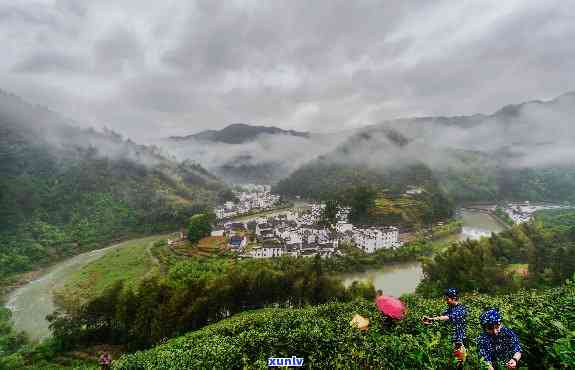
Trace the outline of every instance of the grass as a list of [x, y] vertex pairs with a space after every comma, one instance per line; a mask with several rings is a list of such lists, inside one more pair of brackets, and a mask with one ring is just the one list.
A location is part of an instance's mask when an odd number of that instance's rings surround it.
[[162, 272], [165, 273], [169, 268], [171, 266], [179, 262], [186, 260], [188, 257], [173, 252], [171, 248], [166, 244], [168, 243], [164, 240], [155, 243], [151, 250], [153, 255], [160, 262]]
[[528, 269], [528, 264], [523, 264], [517, 263], [515, 264], [511, 264], [506, 267], [506, 271], [514, 273], [518, 273], [520, 274], [525, 273]]
[[54, 292], [58, 302], [66, 306], [72, 304], [85, 302], [100, 295], [105, 290], [120, 280], [125, 280], [127, 284], [133, 285], [153, 269], [158, 268], [156, 260], [152, 255], [150, 249], [153, 243], [167, 237], [163, 235], [128, 241], [118, 248], [110, 251], [100, 258], [88, 264], [79, 270], [71, 274], [63, 285]]

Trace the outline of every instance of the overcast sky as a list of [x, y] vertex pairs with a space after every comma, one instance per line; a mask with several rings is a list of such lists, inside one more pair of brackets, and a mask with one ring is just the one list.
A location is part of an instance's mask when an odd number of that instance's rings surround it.
[[429, 1], [272, 0], [248, 1], [96, 0], [0, 0], [0, 87], [27, 100], [47, 106], [85, 125], [107, 126], [136, 139], [192, 133], [239, 122], [313, 131], [348, 129], [398, 117], [490, 113], [504, 105], [534, 99], [549, 99], [575, 88], [575, 2], [563, 0]]

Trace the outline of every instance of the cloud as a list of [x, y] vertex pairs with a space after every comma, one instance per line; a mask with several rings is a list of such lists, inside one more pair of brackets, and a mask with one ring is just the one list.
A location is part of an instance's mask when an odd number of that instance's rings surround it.
[[48, 50], [46, 51], [42, 51], [31, 55], [24, 60], [16, 64], [13, 69], [15, 72], [33, 74], [38, 74], [54, 72], [69, 73], [76, 73], [81, 72], [84, 68], [85, 63], [80, 59], [76, 57], [63, 54], [56, 51]]
[[277, 135], [261, 134], [254, 140], [239, 144], [231, 144], [216, 142], [209, 142], [189, 139], [183, 142], [174, 142], [158, 141], [159, 145], [166, 151], [174, 155], [179, 159], [192, 159], [214, 172], [220, 174], [225, 178], [230, 178], [230, 174], [222, 171], [222, 167], [229, 166], [233, 167], [240, 166], [254, 167], [265, 166], [267, 171], [260, 171], [260, 177], [277, 180], [284, 177], [304, 164], [320, 155], [330, 152], [338, 145], [347, 138], [347, 134], [316, 134], [305, 137], [286, 135]]
[[435, 1], [319, 1], [259, 2], [247, 0], [224, 1], [114, 1], [80, 2], [68, 0], [38, 0], [22, 3], [0, 0], [0, 41], [3, 46], [3, 57], [0, 61], [0, 83], [4, 88], [35, 102], [47, 105], [80, 122], [99, 122], [138, 140], [188, 134], [237, 122], [271, 125], [300, 130], [319, 131], [358, 127], [398, 117], [489, 113], [508, 103], [550, 98], [575, 88], [575, 50], [569, 41], [575, 39], [575, 3], [564, 1]]
[[[536, 101], [516, 106], [509, 106], [491, 115], [481, 115], [457, 117], [434, 117], [386, 121], [366, 129], [327, 157], [333, 161], [354, 165], [364, 164], [377, 169], [385, 169], [418, 163], [424, 163], [434, 170], [444, 171], [449, 168], [470, 169], [469, 163], [465, 162], [470, 151], [482, 154], [475, 159], [475, 166], [489, 166], [492, 170], [498, 165], [510, 168], [563, 167], [573, 168], [575, 164], [575, 129], [572, 118], [575, 114], [575, 93], [563, 95], [551, 101]], [[390, 139], [390, 132], [398, 133], [408, 141], [403, 145], [398, 145]]]

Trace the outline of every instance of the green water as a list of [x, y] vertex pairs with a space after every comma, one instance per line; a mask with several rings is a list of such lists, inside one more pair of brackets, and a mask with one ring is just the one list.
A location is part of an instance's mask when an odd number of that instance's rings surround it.
[[[343, 279], [344, 285], [349, 285], [354, 281], [366, 281], [371, 280], [375, 288], [383, 290], [385, 294], [396, 296], [407, 293], [412, 293], [423, 278], [423, 274], [421, 266], [419, 262], [408, 262], [404, 263], [396, 263], [383, 266], [380, 268], [370, 269], [363, 272], [340, 274], [339, 277]], [[463, 227], [461, 233], [444, 238], [445, 241], [463, 240], [469, 238], [473, 238], [493, 232], [497, 233], [502, 231], [506, 228], [491, 216], [487, 214], [468, 210], [462, 210], [459, 217], [463, 222]]]

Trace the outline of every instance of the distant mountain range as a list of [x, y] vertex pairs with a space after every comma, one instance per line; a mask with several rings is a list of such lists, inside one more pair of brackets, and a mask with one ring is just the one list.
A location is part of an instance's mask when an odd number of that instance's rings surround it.
[[[229, 182], [247, 182], [276, 183], [315, 160], [328, 160], [333, 163], [361, 164], [373, 168], [393, 167], [403, 163], [416, 163], [420, 160], [437, 173], [464, 169], [468, 172], [474, 169], [512, 168], [516, 169], [564, 167], [575, 154], [574, 131], [571, 118], [575, 116], [575, 92], [569, 92], [549, 101], [533, 101], [505, 106], [492, 114], [477, 114], [466, 116], [405, 118], [385, 121], [378, 124], [340, 133], [322, 134], [284, 130], [276, 127], [253, 126], [242, 124], [231, 125], [221, 130], [211, 130], [188, 136], [170, 138], [160, 144], [181, 158], [191, 158]], [[488, 194], [495, 194], [492, 188]], [[475, 166], [469, 166], [470, 160]]]
[[360, 129], [334, 149], [305, 164], [280, 181], [275, 190], [283, 194], [317, 197], [327, 193], [336, 193], [344, 188], [358, 184], [379, 174], [378, 183], [382, 186], [393, 184], [397, 190], [408, 185], [418, 185], [417, 172], [402, 174], [404, 179], [412, 178], [410, 183], [397, 184], [396, 170], [426, 166], [444, 190], [456, 201], [481, 201], [502, 199], [561, 200], [575, 200], [575, 126], [573, 122], [575, 115], [575, 93], [567, 93], [549, 101], [533, 101], [504, 107], [490, 115], [480, 115], [449, 117], [426, 117], [391, 120]]
[[236, 124], [232, 124], [220, 130], [207, 130], [196, 134], [185, 136], [173, 136], [168, 138], [168, 140], [180, 142], [184, 141], [193, 140], [217, 142], [232, 144], [240, 144], [256, 140], [261, 135], [285, 135], [298, 137], [309, 138], [309, 133], [290, 130], [285, 130], [276, 127], [256, 126], [240, 123]]
[[321, 134], [282, 129], [277, 127], [255, 126], [244, 124], [232, 124], [220, 130], [209, 130], [186, 136], [173, 136], [159, 142], [158, 144], [181, 159], [193, 159], [212, 172], [231, 183], [261, 183], [268, 184], [276, 182], [308, 161], [323, 153], [333, 149], [346, 137], [347, 133], [337, 134]]

